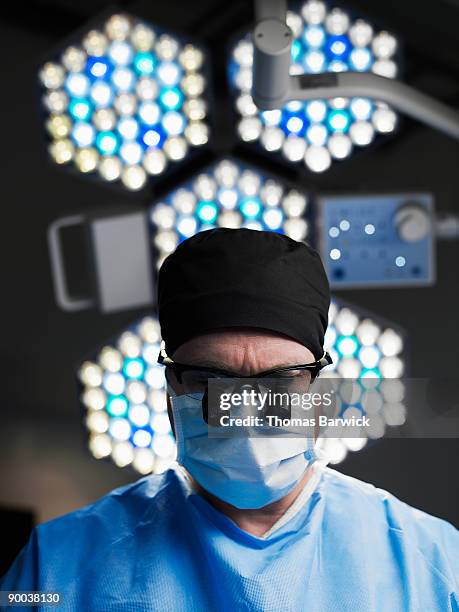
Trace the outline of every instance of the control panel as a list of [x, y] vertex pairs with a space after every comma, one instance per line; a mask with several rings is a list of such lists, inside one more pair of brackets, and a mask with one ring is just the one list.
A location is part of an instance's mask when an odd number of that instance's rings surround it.
[[435, 267], [434, 204], [432, 195], [425, 193], [404, 193], [387, 195], [324, 196], [318, 197], [318, 231], [319, 247], [331, 286], [337, 288], [432, 285], [435, 280]]

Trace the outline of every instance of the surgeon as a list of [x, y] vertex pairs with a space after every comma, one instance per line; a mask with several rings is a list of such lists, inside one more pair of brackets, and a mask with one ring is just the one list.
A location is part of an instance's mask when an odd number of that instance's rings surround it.
[[384, 491], [330, 469], [318, 451], [314, 435], [301, 437], [212, 437], [208, 432], [211, 379], [261, 376], [299, 382], [303, 389], [311, 385], [328, 361], [323, 348], [329, 302], [329, 287], [319, 255], [310, 247], [279, 234], [241, 229], [216, 229], [200, 233], [182, 243], [164, 262], [159, 273], [158, 308], [164, 346], [159, 359], [165, 366], [168, 384], [169, 412], [178, 447], [178, 465], [160, 475], [150, 475], [113, 492], [88, 507], [38, 526], [0, 585], [0, 590], [59, 592], [61, 604], [57, 609], [84, 612], [120, 611], [193, 612], [455, 612], [459, 610], [459, 534], [453, 526], [405, 504]]

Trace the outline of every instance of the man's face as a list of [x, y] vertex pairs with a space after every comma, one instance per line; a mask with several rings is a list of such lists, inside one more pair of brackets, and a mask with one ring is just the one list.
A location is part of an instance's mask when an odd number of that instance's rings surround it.
[[[315, 358], [310, 350], [293, 339], [268, 331], [241, 328], [236, 330], [222, 330], [195, 337], [179, 347], [172, 356], [175, 361], [185, 364], [208, 367], [226, 370], [242, 377], [277, 368], [314, 362]], [[178, 396], [185, 391], [172, 373], [169, 382]]]

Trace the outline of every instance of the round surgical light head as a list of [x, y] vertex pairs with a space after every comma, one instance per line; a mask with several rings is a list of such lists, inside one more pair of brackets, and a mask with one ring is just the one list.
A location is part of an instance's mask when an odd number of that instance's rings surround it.
[[[297, 101], [286, 103], [282, 109], [258, 112], [251, 95], [253, 59], [253, 45], [249, 35], [237, 42], [232, 51], [228, 71], [230, 83], [235, 93], [235, 106], [239, 116], [237, 127], [240, 140], [260, 147], [270, 154], [277, 154], [292, 163], [304, 165], [309, 171], [318, 173], [326, 171], [334, 161], [349, 158], [355, 150], [369, 145], [378, 134], [389, 134], [397, 128], [397, 115], [393, 110], [377, 101], [364, 98]], [[371, 24], [363, 19], [352, 20], [347, 12], [341, 9], [330, 7], [320, 0], [309, 0], [301, 3], [296, 11], [288, 11], [287, 22], [294, 36], [291, 49], [292, 60], [290, 69], [291, 75], [349, 71], [360, 72], [372, 72], [393, 79], [397, 73], [397, 39], [389, 32], [375, 32]]]
[[166, 394], [166, 384], [163, 366], [156, 364], [160, 348], [159, 324], [155, 317], [147, 317], [132, 326], [112, 342], [101, 348], [91, 360], [87, 360], [80, 365], [78, 375], [81, 386], [80, 400], [85, 408], [85, 424], [89, 432], [89, 448], [95, 458], [111, 457], [115, 464], [121, 467], [129, 465], [142, 474], [165, 470], [174, 462], [176, 453], [174, 440], [167, 415]]
[[208, 107], [204, 98], [206, 93], [205, 58], [203, 52], [194, 45], [174, 37], [147, 23], [126, 14], [115, 14], [101, 22], [97, 29], [93, 29], [42, 66], [39, 77], [43, 92], [42, 101], [46, 116], [46, 128], [51, 140], [48, 148], [53, 159], [63, 165], [72, 163], [83, 173], [95, 173], [102, 179], [119, 184], [130, 190], [140, 189], [147, 183], [148, 177], [161, 175], [172, 165], [186, 158], [192, 150], [207, 144], [209, 137], [209, 128], [207, 123]]
[[307, 208], [308, 201], [306, 195], [284, 185], [276, 179], [269, 178], [257, 170], [247, 168], [234, 160], [224, 159], [204, 171], [193, 180], [172, 192], [165, 198], [151, 207], [150, 216], [154, 232], [154, 244], [159, 253], [159, 263], [182, 241], [200, 231], [216, 227], [247, 228], [283, 233], [298, 241], [306, 240], [308, 235]]

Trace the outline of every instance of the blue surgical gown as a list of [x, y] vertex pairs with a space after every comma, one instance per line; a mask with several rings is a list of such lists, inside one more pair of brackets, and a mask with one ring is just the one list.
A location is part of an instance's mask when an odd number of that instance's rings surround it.
[[289, 521], [265, 539], [244, 532], [200, 496], [190, 491], [178, 469], [143, 478], [134, 484], [115, 490], [91, 506], [38, 526], [0, 585], [0, 590], [27, 590], [60, 591], [64, 604], [55, 610], [98, 611], [211, 612], [443, 612], [459, 610], [459, 532], [450, 524], [411, 507], [382, 490], [327, 468], [310, 499]]

